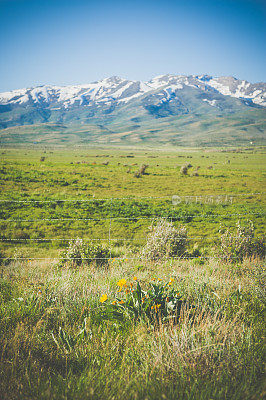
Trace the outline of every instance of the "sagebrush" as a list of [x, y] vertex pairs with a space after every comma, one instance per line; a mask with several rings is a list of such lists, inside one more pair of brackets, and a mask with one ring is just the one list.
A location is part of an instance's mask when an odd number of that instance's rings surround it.
[[61, 253], [60, 260], [60, 265], [69, 264], [73, 266], [79, 266], [83, 264], [87, 264], [88, 265], [93, 263], [97, 266], [103, 266], [108, 264], [108, 260], [110, 257], [110, 251], [106, 248], [104, 248], [102, 244], [91, 241], [86, 241], [86, 242], [81, 239], [77, 238], [77, 239], [69, 242], [68, 248]]
[[169, 222], [165, 219], [160, 219], [158, 222], [150, 227], [150, 233], [148, 234], [146, 243], [141, 252], [141, 257], [150, 260], [158, 260], [162, 259], [166, 257], [175, 257], [184, 255], [187, 248], [188, 240], [187, 235], [187, 231], [185, 227], [181, 225], [179, 227], [175, 227], [172, 222]]

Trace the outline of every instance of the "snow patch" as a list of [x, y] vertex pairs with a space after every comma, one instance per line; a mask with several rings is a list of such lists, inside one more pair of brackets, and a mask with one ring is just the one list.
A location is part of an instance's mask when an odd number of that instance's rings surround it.
[[217, 100], [214, 99], [214, 100], [203, 99], [203, 101], [208, 103], [210, 105], [214, 107], [216, 107]]

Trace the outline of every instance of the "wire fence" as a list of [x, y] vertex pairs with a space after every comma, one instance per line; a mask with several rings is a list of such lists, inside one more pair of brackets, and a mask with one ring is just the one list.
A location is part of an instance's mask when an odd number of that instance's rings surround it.
[[[22, 200], [8, 199], [0, 199], [0, 203], [45, 203], [68, 202], [91, 202], [98, 201], [129, 200], [133, 200], [156, 199], [166, 199], [171, 200], [175, 195], [167, 195], [165, 196], [136, 196], [120, 197], [100, 198], [94, 197], [87, 199], [51, 199], [47, 200], [31, 199]], [[251, 193], [247, 193], [223, 194], [225, 193], [217, 194], [208, 194], [188, 195], [184, 195], [178, 196], [184, 199], [187, 198], [192, 198], [196, 199], [203, 196], [208, 197], [216, 197], [220, 196], [233, 198], [236, 197], [242, 197], [260, 195], [265, 195], [266, 192], [253, 192]]]
[[[121, 257], [93, 257], [95, 258], [88, 257], [84, 257], [80, 260], [95, 261], [101, 260], [110, 261], [125, 261], [140, 260], [145, 261], [145, 258], [143, 258], [138, 255], [134, 257], [129, 257], [125, 256]], [[36, 260], [41, 261], [51, 261], [58, 262], [59, 257], [1, 257], [0, 259], [4, 261], [27, 261], [27, 262]], [[213, 255], [212, 256], [202, 255], [193, 256], [193, 255], [186, 256], [182, 256], [171, 256], [161, 257], [158, 261], [179, 260], [184, 260], [203, 259], [205, 260], [217, 258]], [[77, 261], [77, 258], [65, 257], [60, 257], [60, 261]], [[231, 259], [238, 259], [238, 256], [232, 256]]]
[[[65, 216], [44, 218], [43, 216], [30, 218], [9, 218], [1, 218], [5, 212], [10, 214], [17, 210], [17, 208], [9, 210], [2, 209], [0, 223], [8, 225], [9, 229], [14, 224], [52, 223], [79, 222], [107, 223], [106, 230], [106, 234], [101, 237], [95, 238], [95, 236], [87, 237], [81, 237], [82, 241], [108, 242], [110, 250], [109, 258], [101, 257], [100, 260], [124, 260], [126, 257], [113, 257], [111, 253], [111, 245], [115, 242], [145, 242], [147, 238], [147, 233], [141, 236], [129, 237], [114, 237], [112, 229], [114, 221], [120, 223], [127, 222], [131, 223], [141, 221], [149, 223], [158, 221], [162, 219], [172, 222], [183, 222], [190, 223], [192, 217], [193, 223], [204, 223], [204, 220], [215, 223], [237, 218], [248, 217], [265, 218], [265, 212], [261, 211], [243, 210], [246, 212], [229, 212], [213, 213], [212, 210], [208, 210], [203, 213], [196, 210], [191, 214], [177, 208], [182, 200], [186, 205], [190, 200], [199, 206], [203, 205], [221, 205], [223, 199], [227, 206], [231, 204], [233, 198], [247, 197], [252, 198], [253, 196], [264, 195], [266, 192], [260, 192], [258, 193], [216, 194], [186, 196], [155, 196], [133, 197], [98, 198], [80, 199], [52, 199], [46, 200], [30, 199], [24, 200], [0, 199], [1, 206], [16, 204], [24, 206], [31, 205], [51, 204], [55, 203], [60, 206], [61, 204], [72, 203], [77, 207], [81, 204], [96, 202], [102, 202], [108, 204], [108, 216], [100, 215], [96, 217], [86, 215], [79, 217]], [[168, 201], [168, 205], [172, 206], [167, 215], [147, 214], [149, 215], [131, 215], [127, 216], [114, 215], [115, 211], [114, 208], [116, 201], [140, 202], [144, 200], [149, 202], [154, 201]], [[2, 230], [0, 234], [0, 242], [8, 244], [23, 243], [34, 243], [57, 242], [62, 244], [75, 241], [78, 237], [11, 237], [6, 237]], [[203, 235], [188, 235], [186, 239], [191, 242], [196, 241], [208, 242], [219, 239], [219, 234], [207, 234]], [[0, 257], [0, 260], [54, 260], [59, 257], [19, 257]], [[204, 196], [209, 199], [219, 199], [217, 203], [201, 202]], [[185, 258], [210, 258], [207, 256], [189, 256]], [[84, 260], [97, 260], [100, 258], [86, 258], [85, 256]], [[139, 259], [139, 256], [127, 258], [132, 260]], [[258, 239], [263, 239], [265, 235], [257, 236]], [[99, 212], [104, 215], [102, 207]], [[140, 209], [139, 212], [146, 212]], [[132, 209], [132, 213], [137, 211]], [[130, 232], [128, 236], [133, 236]], [[172, 259], [181, 257], [171, 257]], [[70, 257], [66, 260], [72, 260]], [[16, 229], [15, 225], [12, 230]], [[119, 208], [119, 204], [115, 206]]]
[[[153, 216], [131, 217], [117, 217], [85, 218], [74, 218], [70, 217], [64, 218], [48, 218], [26, 219], [6, 219], [0, 218], [0, 221], [9, 222], [31, 222], [52, 221], [104, 221], [109, 220], [107, 221], [118, 220], [157, 220], [161, 218], [165, 219], [169, 218], [173, 221], [179, 221], [181, 217], [176, 217], [162, 216], [158, 217], [154, 215]], [[257, 212], [247, 212], [245, 213], [241, 213], [219, 214], [185, 214], [184, 217], [191, 217], [196, 218], [201, 217], [208, 218], [219, 217], [226, 218], [234, 216], [239, 216], [256, 215], [265, 216], [265, 213]]]

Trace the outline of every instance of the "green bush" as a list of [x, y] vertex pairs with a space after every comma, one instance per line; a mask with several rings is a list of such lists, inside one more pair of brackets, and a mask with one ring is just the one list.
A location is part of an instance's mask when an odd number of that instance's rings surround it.
[[228, 229], [224, 232], [222, 230], [218, 231], [221, 233], [220, 242], [218, 248], [218, 257], [227, 262], [237, 262], [241, 261], [245, 258], [254, 256], [261, 257], [265, 257], [265, 243], [264, 238], [254, 238], [254, 226], [252, 221], [248, 221], [247, 226], [241, 225], [239, 221], [236, 226], [236, 232], [232, 232], [232, 231]]
[[182, 167], [181, 165], [180, 172], [182, 175], [187, 175], [188, 173], [188, 166], [187, 165], [183, 165]]
[[146, 259], [153, 260], [159, 260], [168, 257], [182, 256], [186, 250], [187, 246], [187, 233], [186, 228], [180, 225], [178, 228], [174, 227], [173, 223], [168, 221], [164, 219], [160, 219], [157, 224], [150, 227], [150, 232], [148, 235], [146, 244], [142, 250], [141, 257]]
[[94, 263], [98, 266], [103, 266], [108, 264], [109, 250], [105, 248], [100, 244], [92, 241], [85, 242], [81, 239], [77, 238], [77, 239], [69, 242], [68, 248], [61, 253], [60, 260], [60, 265], [69, 264], [73, 266], [79, 266], [83, 264], [88, 265]]

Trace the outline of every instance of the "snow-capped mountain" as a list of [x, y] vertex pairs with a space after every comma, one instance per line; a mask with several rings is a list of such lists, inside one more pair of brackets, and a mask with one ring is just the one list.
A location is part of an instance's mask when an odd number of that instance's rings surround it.
[[[225, 77], [215, 78], [206, 75], [198, 76], [187, 76], [161, 75], [147, 82], [135, 81], [131, 81], [117, 77], [108, 78], [92, 83], [83, 85], [65, 86], [61, 87], [48, 85], [31, 88], [14, 90], [9, 92], [0, 93], [0, 105], [37, 105], [55, 107], [62, 107], [66, 109], [72, 106], [88, 106], [93, 103], [96, 104], [124, 104], [136, 99], [156, 92], [161, 101], [167, 100], [174, 95], [178, 96], [178, 92], [186, 87], [196, 88], [207, 93], [217, 93], [251, 102], [255, 105], [266, 107], [266, 83], [258, 83], [252, 84], [246, 81], [236, 79], [232, 77]], [[214, 107], [217, 105], [214, 101], [202, 98], [202, 100]]]
[[39, 141], [43, 143], [65, 143], [71, 141], [82, 143], [139, 142], [154, 141], [162, 143], [185, 144], [194, 145], [210, 143], [232, 143], [237, 140], [241, 143], [258, 142], [263, 143], [266, 126], [266, 83], [251, 83], [231, 77], [213, 77], [206, 75], [181, 76], [175, 75], [162, 75], [145, 82], [128, 80], [117, 77], [112, 77], [88, 84], [59, 87], [48, 85], [10, 91], [0, 94], [0, 143], [29, 143]]

